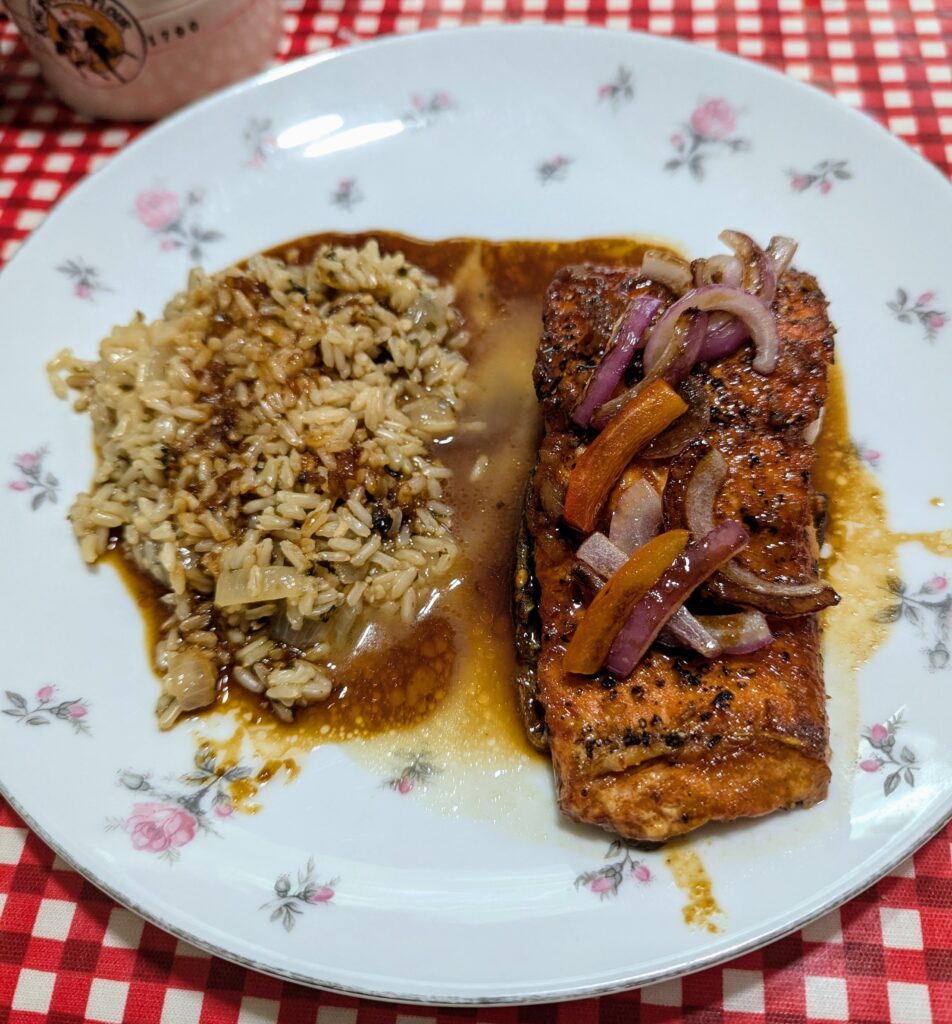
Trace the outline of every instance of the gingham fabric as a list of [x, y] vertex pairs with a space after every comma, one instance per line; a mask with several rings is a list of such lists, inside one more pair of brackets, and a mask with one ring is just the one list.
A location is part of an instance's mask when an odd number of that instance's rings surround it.
[[[952, 1024], [952, 825], [926, 845], [914, 858], [861, 896], [800, 932], [722, 967], [645, 989], [595, 1000], [509, 1009], [436, 1009], [393, 1006], [310, 990], [239, 968], [178, 941], [118, 906], [55, 857], [0, 799], [0, 1024], [108, 1022], [131, 1024], [440, 1024], [462, 1020], [499, 1024], [800, 1024], [833, 1020], [864, 1024]], [[949, 175], [952, 170], [952, 4], [947, 0], [350, 0], [285, 0], [284, 59], [380, 35], [467, 24], [512, 21], [600, 25], [684, 37], [764, 62], [829, 91], [879, 120]], [[138, 134], [135, 126], [90, 122], [70, 112], [51, 96], [12, 27], [0, 14], [0, 263], [8, 259], [64, 192]]]

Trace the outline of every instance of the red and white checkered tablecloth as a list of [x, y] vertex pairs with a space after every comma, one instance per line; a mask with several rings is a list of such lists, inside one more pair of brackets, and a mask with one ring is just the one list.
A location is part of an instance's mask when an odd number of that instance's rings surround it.
[[[174, 1024], [434, 1024], [467, 1019], [488, 1024], [673, 1024], [801, 1024], [831, 1020], [865, 1024], [952, 1024], [952, 825], [903, 866], [846, 906], [797, 933], [732, 963], [675, 981], [597, 1000], [509, 1009], [440, 1010], [393, 1006], [311, 990], [241, 969], [178, 941], [118, 906], [57, 858], [0, 799], [0, 1024], [80, 1024], [85, 1021]], [[515, 21], [597, 25], [684, 37], [772, 65], [868, 112], [950, 175], [952, 162], [952, 2], [948, 0], [322, 0], [284, 0], [286, 31], [280, 57], [288, 58], [379, 35], [466, 24]], [[9, 258], [65, 191], [137, 135], [137, 126], [91, 122], [72, 113], [53, 98], [12, 27], [0, 14], [0, 264]]]

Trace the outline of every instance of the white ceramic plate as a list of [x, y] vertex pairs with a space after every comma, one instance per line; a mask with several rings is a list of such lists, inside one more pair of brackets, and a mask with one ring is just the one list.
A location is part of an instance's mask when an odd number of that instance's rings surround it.
[[257, 816], [234, 815], [216, 796], [223, 783], [194, 776], [195, 737], [187, 728], [159, 735], [151, 712], [155, 684], [144, 656], [140, 615], [112, 570], [82, 570], [63, 510], [93, 470], [88, 424], [49, 394], [42, 365], [63, 343], [89, 354], [108, 327], [140, 309], [151, 315], [182, 285], [192, 259], [217, 268], [280, 241], [318, 230], [384, 228], [420, 236], [573, 237], [635, 233], [668, 238], [696, 254], [710, 253], [723, 226], [800, 239], [799, 265], [816, 273], [831, 300], [857, 444], [885, 490], [893, 528], [927, 532], [951, 526], [952, 484], [938, 445], [951, 434], [952, 304], [947, 241], [952, 235], [952, 194], [940, 175], [866, 118], [770, 71], [699, 48], [649, 37], [593, 31], [507, 28], [420, 35], [357, 47], [279, 69], [197, 105], [151, 131], [68, 196], [0, 277], [4, 373], [0, 420], [7, 477], [0, 500], [5, 542], [0, 549], [7, 695], [0, 700], [0, 769], [3, 791], [37, 831], [103, 889], [168, 930], [240, 963], [304, 982], [376, 996], [426, 1002], [516, 1002], [580, 996], [650, 982], [710, 965], [783, 934], [867, 886], [933, 834], [952, 809], [952, 702], [948, 701], [949, 562], [912, 542], [901, 549], [902, 596], [872, 589], [900, 618], [856, 680], [829, 663], [834, 777], [828, 801], [812, 810], [704, 832], [695, 840], [723, 912], [718, 933], [684, 925], [681, 894], [662, 854], [607, 854], [607, 838], [559, 822], [546, 767], [537, 763], [447, 769], [414, 790], [382, 784], [406, 776], [399, 741], [389, 768], [344, 746], [316, 749], [293, 785], [268, 787]]

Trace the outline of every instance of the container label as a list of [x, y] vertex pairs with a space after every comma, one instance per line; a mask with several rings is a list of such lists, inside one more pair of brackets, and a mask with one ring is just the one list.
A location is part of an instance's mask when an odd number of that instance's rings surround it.
[[69, 67], [86, 83], [108, 88], [121, 86], [133, 80], [140, 73], [146, 57], [146, 40], [138, 20], [118, 0], [28, 0], [28, 8], [34, 34], [46, 40], [64, 64]]

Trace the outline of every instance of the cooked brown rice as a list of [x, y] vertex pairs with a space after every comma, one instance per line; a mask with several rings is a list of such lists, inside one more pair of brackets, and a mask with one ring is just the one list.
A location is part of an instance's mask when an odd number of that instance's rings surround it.
[[90, 489], [78, 496], [69, 513], [85, 561], [96, 562], [116, 536], [139, 567], [165, 586], [168, 611], [154, 657], [165, 678], [157, 709], [161, 726], [169, 727], [181, 713], [212, 702], [216, 678], [225, 668], [244, 687], [267, 696], [283, 719], [297, 706], [326, 699], [333, 689], [326, 662], [331, 650], [372, 615], [411, 621], [458, 554], [442, 489], [450, 473], [431, 450], [430, 442], [455, 430], [468, 363], [458, 350], [466, 343], [451, 291], [398, 254], [382, 255], [372, 240], [360, 249], [324, 246], [306, 266], [260, 255], [212, 276], [193, 270], [186, 291], [169, 302], [162, 319], [147, 324], [141, 315], [103, 340], [98, 360], [80, 360], [67, 348], [48, 364], [51, 384], [61, 398], [77, 390], [76, 408], [90, 413], [101, 460]]

